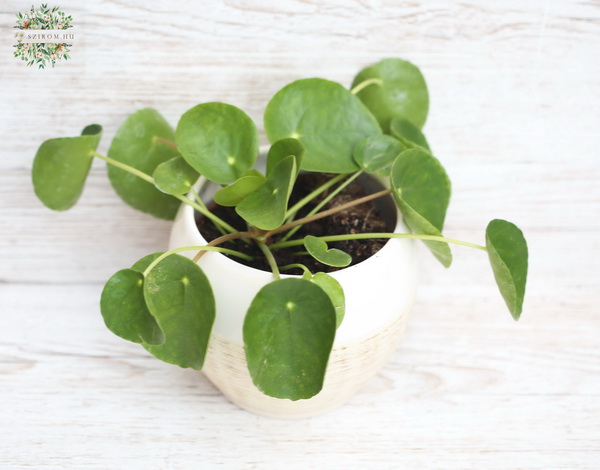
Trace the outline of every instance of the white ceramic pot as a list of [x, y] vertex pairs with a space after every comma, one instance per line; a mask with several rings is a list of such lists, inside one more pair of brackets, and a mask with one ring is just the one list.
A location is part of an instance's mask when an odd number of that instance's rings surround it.
[[[297, 418], [318, 415], [341, 405], [356, 393], [384, 364], [389, 355], [394, 351], [404, 331], [407, 318], [415, 297], [417, 271], [414, 241], [406, 239], [391, 239], [375, 255], [356, 265], [331, 273], [342, 285], [346, 300], [345, 317], [337, 332], [322, 391], [311, 399], [294, 401], [265, 396], [253, 384], [247, 368], [244, 350], [242, 330], [245, 314], [256, 293], [265, 285], [273, 280], [272, 274], [243, 265], [217, 252], [208, 252], [198, 261], [210, 280], [216, 300], [216, 318], [203, 371], [215, 386], [234, 403], [247, 410], [266, 416], [285, 418]], [[182, 205], [175, 219], [169, 243], [170, 248], [208, 244], [195, 225], [194, 211], [190, 206]], [[395, 232], [408, 232], [398, 212]], [[198, 188], [207, 188], [206, 181], [201, 179]]]

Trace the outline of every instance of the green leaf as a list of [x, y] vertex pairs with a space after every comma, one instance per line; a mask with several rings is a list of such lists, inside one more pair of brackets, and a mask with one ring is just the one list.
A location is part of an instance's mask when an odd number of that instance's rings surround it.
[[153, 176], [155, 186], [164, 193], [172, 195], [179, 195], [186, 194], [197, 181], [199, 175], [181, 156], [177, 156], [158, 165], [154, 171]]
[[305, 149], [302, 165], [303, 170], [334, 173], [349, 173], [359, 169], [352, 157], [352, 150], [355, 144], [368, 136], [381, 134], [381, 130], [376, 120], [359, 99], [339, 84], [319, 78], [297, 80], [281, 89], [270, 101], [265, 111], [264, 120], [265, 130], [270, 143], [289, 137], [300, 140]]
[[[414, 233], [429, 235], [441, 236], [445, 217], [450, 198], [450, 181], [444, 169], [438, 160], [426, 151], [419, 149], [410, 149], [401, 153], [393, 164], [391, 172], [391, 185], [394, 197], [400, 209], [407, 224]], [[440, 262], [447, 268], [451, 263], [452, 257], [448, 244], [444, 242], [434, 241], [423, 241]]]
[[303, 157], [305, 150], [302, 144], [299, 140], [292, 138], [284, 138], [273, 143], [268, 152], [266, 166], [266, 172], [267, 176], [271, 173], [274, 167], [282, 160], [286, 157], [292, 155], [297, 158], [296, 159], [297, 172], [301, 167]]
[[236, 212], [245, 220], [252, 225], [264, 230], [271, 230], [281, 226], [285, 219], [289, 198], [291, 193], [297, 172], [296, 165], [296, 160], [294, 156], [288, 156], [282, 160], [275, 166], [263, 185], [254, 192], [243, 199], [236, 207]]
[[401, 141], [407, 147], [415, 147], [415, 144], [430, 152], [431, 154], [431, 150], [425, 137], [421, 130], [409, 121], [405, 119], [397, 118], [392, 118], [390, 125], [390, 129], [391, 135]]
[[393, 137], [385, 135], [378, 135], [369, 137], [359, 142], [353, 149], [353, 155], [354, 159], [361, 169], [367, 173], [385, 176], [389, 175], [390, 168], [398, 155], [408, 148], [402, 143]]
[[259, 153], [259, 136], [256, 126], [249, 116], [237, 107], [222, 103], [213, 102], [197, 105], [183, 114], [177, 126], [176, 135], [178, 148], [185, 159], [194, 169], [210, 180], [219, 184], [227, 184], [232, 183], [253, 167]]
[[131, 269], [123, 269], [114, 274], [107, 282], [102, 292], [100, 304], [102, 316], [108, 329], [121, 338], [137, 343], [145, 343], [157, 345], [164, 343], [164, 336], [156, 321], [147, 308], [144, 298], [143, 287], [144, 279], [142, 273]]
[[316, 283], [303, 279], [289, 278], [275, 281], [263, 287], [252, 301], [246, 316], [243, 327], [244, 343], [249, 372], [256, 387], [268, 396], [293, 400], [306, 399], [317, 394], [322, 388], [327, 364], [335, 336], [336, 322], [336, 312], [329, 297]]
[[[169, 363], [200, 370], [203, 365], [215, 316], [215, 301], [211, 286], [205, 274], [197, 264], [183, 256], [174, 254], [159, 262], [148, 274], [144, 282], [144, 297], [149, 310], [165, 335], [165, 343], [157, 346], [142, 344], [146, 349], [157, 358]], [[137, 271], [144, 271], [161, 252], [144, 257], [131, 268]]]
[[304, 245], [311, 256], [312, 256], [318, 261], [328, 266], [341, 267], [347, 267], [352, 261], [352, 257], [348, 254], [338, 249], [333, 248], [329, 250], [326, 242], [312, 235], [307, 235], [303, 240]]
[[515, 225], [510, 222], [500, 219], [494, 219], [488, 225], [486, 231], [486, 245], [490, 262], [496, 282], [510, 312], [515, 320], [520, 319], [525, 292], [528, 267], [528, 250], [526, 241], [521, 230]]
[[256, 170], [249, 170], [246, 174], [232, 184], [217, 191], [214, 196], [214, 201], [218, 204], [224, 206], [236, 206], [245, 198], [256, 191], [266, 182], [266, 177]]
[[325, 273], [320, 272], [316, 274], [312, 278], [308, 279], [321, 287], [329, 297], [335, 309], [336, 315], [336, 330], [341, 324], [345, 314], [345, 297], [343, 289], [340, 283], [333, 277]]
[[395, 58], [390, 58], [359, 71], [352, 84], [353, 88], [368, 79], [380, 79], [382, 84], [373, 84], [362, 89], [357, 95], [376, 117], [385, 132], [389, 132], [391, 119], [395, 117], [407, 119], [420, 128], [422, 128], [428, 114], [429, 100], [427, 86], [424, 78], [419, 69], [409, 62]]
[[[174, 134], [172, 128], [156, 110], [150, 108], [146, 108], [136, 112], [127, 118], [117, 131], [108, 151], [109, 157], [133, 167], [151, 176], [157, 166], [177, 155], [177, 150], [161, 142], [159, 138], [174, 141]], [[160, 191], [152, 184], [126, 171], [108, 164], [108, 175], [114, 189], [124, 202], [136, 209], [153, 215], [157, 217], [170, 220], [174, 218], [180, 203], [177, 199]]]
[[85, 127], [81, 136], [51, 139], [42, 143], [37, 152], [33, 163], [32, 174], [32, 180], [35, 193], [44, 205], [53, 210], [66, 210], [70, 208], [76, 203], [80, 196], [92, 163], [93, 155], [99, 143], [102, 133], [102, 127], [96, 124]]

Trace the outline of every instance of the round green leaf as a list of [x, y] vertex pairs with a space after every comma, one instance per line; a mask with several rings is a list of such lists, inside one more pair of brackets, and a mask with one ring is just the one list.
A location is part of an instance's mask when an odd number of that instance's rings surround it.
[[308, 234], [303, 240], [304, 245], [310, 255], [314, 257], [318, 261], [328, 266], [341, 267], [347, 267], [352, 261], [352, 257], [348, 254], [338, 249], [332, 248], [333, 249], [328, 249], [327, 243], [319, 238]]
[[302, 165], [303, 170], [334, 173], [349, 173], [359, 169], [352, 157], [352, 150], [355, 144], [368, 136], [381, 134], [381, 130], [376, 120], [359, 99], [339, 84], [324, 79], [315, 78], [295, 81], [277, 92], [267, 106], [264, 117], [265, 130], [270, 143], [289, 137], [299, 140], [305, 149]]
[[243, 327], [244, 343], [249, 372], [256, 387], [268, 396], [293, 400], [306, 399], [317, 394], [322, 388], [327, 364], [335, 336], [336, 322], [336, 312], [329, 297], [316, 283], [303, 279], [289, 278], [275, 281], [263, 287], [252, 301], [246, 316]]
[[243, 199], [236, 207], [236, 212], [245, 220], [250, 224], [263, 230], [271, 230], [280, 226], [284, 222], [289, 200], [297, 172], [296, 165], [296, 160], [294, 156], [288, 156], [277, 164], [268, 176], [264, 184], [255, 191]]
[[341, 324], [345, 314], [345, 297], [343, 289], [340, 283], [333, 277], [325, 273], [320, 272], [316, 274], [312, 278], [308, 279], [321, 287], [329, 297], [335, 309], [336, 315], [336, 330]]
[[250, 170], [243, 176], [232, 184], [224, 188], [219, 189], [214, 196], [214, 201], [218, 204], [224, 206], [237, 206], [244, 198], [253, 193], [265, 183], [266, 177], [256, 170]]
[[163, 344], [156, 346], [144, 344], [145, 348], [156, 357], [166, 362], [184, 367], [189, 367], [200, 370], [203, 365], [215, 316], [215, 300], [209, 281], [200, 267], [188, 258], [175, 254], [161, 261], [147, 274], [144, 284], [144, 297], [149, 310], [156, 320], [166, 338]]
[[92, 153], [97, 149], [102, 133], [102, 127], [94, 124], [86, 127], [82, 132], [82, 136], [50, 139], [42, 143], [37, 152], [33, 163], [32, 174], [32, 180], [35, 193], [44, 205], [53, 210], [66, 210], [70, 208], [76, 203], [80, 196], [92, 163], [93, 157]]
[[177, 156], [157, 166], [152, 176], [156, 187], [164, 193], [172, 195], [179, 195], [187, 193], [198, 179], [199, 175], [181, 156]]
[[363, 171], [372, 174], [378, 174], [384, 176], [389, 175], [390, 167], [400, 153], [408, 148], [397, 139], [387, 135], [379, 135], [369, 137], [357, 143], [353, 150], [353, 158]]
[[486, 231], [486, 245], [490, 262], [496, 282], [510, 312], [515, 320], [520, 319], [525, 292], [528, 267], [528, 250], [526, 241], [521, 230], [515, 225], [505, 220], [495, 219], [488, 224]]
[[164, 343], [164, 336], [156, 321], [147, 308], [144, 298], [143, 287], [144, 279], [141, 273], [132, 269], [123, 269], [114, 274], [107, 282], [102, 292], [100, 304], [102, 316], [106, 325], [114, 334], [132, 342], [157, 345]]
[[[174, 132], [164, 118], [155, 109], [147, 108], [138, 111], [128, 117], [118, 130], [112, 142], [108, 152], [109, 157], [131, 166], [149, 175], [153, 174], [157, 166], [177, 155], [177, 150], [162, 142], [160, 138], [174, 142]], [[136, 209], [164, 219], [173, 219], [180, 204], [179, 200], [158, 190], [154, 185], [126, 171], [108, 164], [108, 175], [114, 189], [124, 202]]]
[[[407, 224], [415, 233], [428, 235], [441, 236], [445, 217], [450, 198], [450, 181], [444, 169], [438, 160], [426, 151], [417, 148], [404, 151], [398, 156], [391, 169], [391, 185], [394, 197], [400, 209]], [[452, 256], [447, 243], [436, 241], [423, 241], [440, 262], [447, 267], [451, 264]]]
[[395, 117], [407, 119], [420, 128], [424, 125], [428, 113], [429, 101], [427, 86], [424, 78], [419, 69], [411, 63], [397, 58], [385, 59], [374, 65], [363, 69], [357, 75], [352, 84], [353, 88], [368, 79], [379, 79], [381, 83], [368, 86], [359, 91], [357, 95], [376, 117], [385, 132], [389, 132], [391, 119]]
[[249, 116], [237, 107], [223, 103], [214, 102], [197, 105], [183, 114], [177, 126], [176, 133], [177, 146], [182, 155], [193, 168], [208, 179], [219, 184], [228, 184], [234, 182], [253, 166], [257, 158], [259, 150], [259, 136], [256, 126]]
[[297, 158], [296, 159], [297, 170], [300, 170], [305, 149], [299, 140], [292, 138], [284, 138], [273, 143], [268, 152], [266, 166], [266, 174], [269, 175], [275, 166], [286, 157], [292, 155]]
[[419, 128], [418, 128], [409, 121], [405, 119], [397, 118], [392, 118], [390, 125], [390, 131], [392, 136], [393, 136], [402, 142], [408, 147], [415, 147], [415, 144], [425, 149], [431, 153], [431, 150], [427, 141], [424, 135]]

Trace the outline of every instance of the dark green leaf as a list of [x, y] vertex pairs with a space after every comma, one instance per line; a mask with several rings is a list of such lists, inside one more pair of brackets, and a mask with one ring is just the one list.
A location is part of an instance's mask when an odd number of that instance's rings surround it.
[[[148, 107], [138, 111], [128, 117], [118, 130], [112, 142], [108, 152], [109, 157], [133, 167], [151, 176], [157, 166], [177, 155], [177, 150], [160, 141], [159, 137], [170, 141], [174, 141], [174, 133], [171, 127], [157, 111]], [[108, 175], [114, 189], [124, 202], [136, 209], [164, 219], [173, 219], [180, 203], [177, 199], [160, 191], [152, 184], [126, 171], [108, 164]]]
[[326, 242], [312, 235], [304, 237], [303, 243], [310, 255], [314, 257], [318, 261], [328, 266], [341, 267], [347, 267], [352, 261], [352, 257], [348, 254], [338, 249], [333, 248], [329, 250]]
[[198, 179], [199, 175], [181, 156], [177, 156], [158, 165], [153, 173], [153, 177], [155, 185], [159, 190], [167, 194], [174, 195], [181, 195], [187, 193]]
[[395, 117], [407, 119], [422, 129], [427, 117], [429, 102], [427, 86], [423, 76], [418, 68], [409, 62], [396, 58], [384, 59], [376, 64], [361, 70], [355, 78], [352, 85], [353, 88], [368, 79], [380, 79], [382, 83], [368, 86], [361, 90], [357, 95], [366, 105], [376, 117], [384, 131], [388, 134], [391, 119]]
[[82, 132], [82, 136], [51, 139], [43, 142], [37, 152], [33, 163], [32, 178], [34, 189], [37, 196], [48, 208], [55, 210], [67, 210], [75, 204], [80, 196], [92, 163], [93, 157], [92, 153], [97, 149], [102, 133], [102, 127], [94, 124], [86, 127]]
[[[450, 198], [450, 181], [444, 169], [438, 160], [426, 151], [414, 148], [401, 153], [393, 164], [391, 172], [391, 183], [393, 194], [407, 224], [414, 233], [429, 235], [441, 236], [445, 217]], [[423, 241], [440, 262], [447, 267], [451, 264], [452, 256], [447, 243], [436, 241]]]
[[519, 319], [522, 309], [525, 292], [528, 267], [528, 250], [526, 241], [521, 230], [510, 222], [500, 219], [490, 221], [486, 230], [486, 244], [489, 258], [497, 284], [509, 310], [515, 320]]
[[268, 396], [296, 400], [309, 398], [317, 394], [322, 388], [327, 364], [335, 336], [336, 320], [336, 313], [329, 296], [315, 283], [303, 279], [289, 278], [275, 281], [263, 287], [253, 300], [247, 313], [243, 329], [245, 349], [249, 372], [256, 387]]
[[[166, 362], [200, 370], [203, 365], [215, 316], [215, 300], [209, 281], [199, 266], [188, 258], [175, 254], [159, 262], [148, 274], [144, 283], [144, 297], [149, 310], [156, 319], [166, 338], [164, 344], [156, 346], [144, 344], [145, 348], [156, 357]], [[132, 269], [145, 269], [155, 255], [151, 255], [138, 262]]]
[[164, 336], [156, 321], [149, 311], [144, 300], [143, 285], [144, 279], [141, 273], [132, 269], [124, 269], [114, 274], [107, 282], [102, 292], [100, 305], [102, 315], [106, 325], [114, 334], [132, 342], [158, 345], [164, 342]]
[[390, 125], [390, 131], [392, 136], [393, 136], [402, 142], [408, 147], [414, 147], [415, 144], [430, 152], [431, 154], [431, 150], [427, 141], [424, 135], [419, 128], [414, 125], [408, 120], [399, 118], [392, 118]]
[[261, 186], [254, 192], [243, 199], [236, 207], [236, 212], [250, 224], [264, 230], [271, 230], [277, 228], [284, 222], [289, 199], [297, 173], [295, 156], [288, 156], [279, 162], [273, 169], [262, 186]]
[[329, 297], [335, 309], [336, 315], [336, 328], [339, 328], [343, 320], [345, 313], [345, 297], [343, 289], [340, 283], [333, 277], [325, 273], [319, 272], [309, 279], [321, 287]]
[[244, 198], [253, 193], [265, 183], [266, 177], [256, 170], [249, 170], [246, 174], [232, 184], [217, 191], [214, 196], [214, 201], [218, 204], [224, 206], [237, 206]]
[[259, 136], [256, 126], [249, 116], [237, 107], [222, 103], [213, 102], [197, 105], [183, 114], [177, 126], [176, 132], [177, 146], [183, 156], [192, 167], [211, 181], [221, 184], [228, 184], [235, 181], [252, 168], [257, 158], [259, 149]]
[[353, 155], [354, 159], [364, 172], [385, 176], [389, 175], [391, 165], [399, 154], [408, 148], [397, 139], [386, 135], [378, 135], [369, 137], [359, 142], [353, 149]]
[[287, 156], [293, 155], [296, 159], [297, 170], [299, 171], [301, 167], [303, 156], [305, 151], [303, 146], [299, 140], [292, 138], [284, 138], [273, 143], [268, 152], [266, 166], [266, 174], [268, 176], [276, 165]]
[[281, 89], [271, 100], [266, 109], [264, 117], [265, 131], [271, 143], [289, 137], [299, 140], [305, 148], [302, 169], [313, 171], [335, 173], [355, 172], [358, 168], [352, 157], [352, 150], [355, 144], [368, 136], [381, 134], [381, 130], [376, 120], [359, 99], [339, 84], [322, 79], [314, 78], [295, 81]]

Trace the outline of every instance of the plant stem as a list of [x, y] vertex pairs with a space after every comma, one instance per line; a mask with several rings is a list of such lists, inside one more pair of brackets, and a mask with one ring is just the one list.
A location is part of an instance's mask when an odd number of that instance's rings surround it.
[[380, 191], [346, 203], [308, 217], [301, 218], [283, 225], [273, 230], [269, 231], [264, 235], [263, 239], [266, 240], [271, 236], [291, 229], [291, 228], [311, 222], [328, 216], [342, 211], [348, 208], [382, 197], [391, 193], [391, 189], [386, 189], [381, 191]]
[[[430, 241], [436, 241], [454, 244], [468, 247], [478, 249], [483, 251], [487, 251], [487, 247], [476, 244], [448, 238], [441, 236], [418, 234], [388, 233], [362, 233], [358, 234], [337, 235], [317, 237], [326, 242], [363, 239], [391, 238], [406, 239], [416, 239]], [[303, 244], [303, 240], [289, 240], [291, 241], [279, 242], [270, 245], [271, 249], [278, 249], [301, 245]]]
[[376, 78], [370, 78], [360, 83], [350, 90], [352, 94], [356, 94], [358, 93], [365, 88], [373, 84], [378, 84], [376, 85], [382, 86], [383, 84], [383, 80]]
[[[203, 204], [201, 205], [196, 202], [191, 200], [184, 195], [173, 195], [173, 197], [190, 206], [212, 221], [218, 226], [222, 227], [229, 232], [236, 232], [237, 230], [215, 215], [206, 208]], [[128, 172], [153, 185], [155, 184], [153, 177], [131, 166], [93, 151], [91, 155], [103, 160], [109, 164]]]
[[325, 191], [348, 175], [345, 174], [339, 174], [317, 188], [299, 201], [287, 211], [286, 216], [286, 220], [294, 217], [297, 212], [309, 202], [317, 196]]
[[236, 256], [250, 261], [254, 258], [244, 253], [233, 250], [220, 247], [210, 246], [189, 246], [185, 247], [182, 247], [170, 250], [164, 253], [159, 256], [145, 269], [143, 273], [145, 278], [149, 273], [156, 265], [169, 256], [180, 252], [201, 250], [202, 252], [207, 251], [215, 251]]
[[279, 280], [280, 278], [280, 273], [275, 259], [270, 249], [262, 240], [256, 239], [257, 244], [265, 256], [270, 267], [273, 273], [274, 279]]
[[292, 269], [296, 268], [301, 269], [304, 271], [304, 276], [308, 276], [312, 277], [312, 273], [304, 264], [296, 263], [291, 263], [293, 264], [286, 265], [281, 267], [280, 270], [283, 271]]
[[[340, 185], [333, 191], [322, 201], [305, 216], [309, 217], [319, 212], [319, 210], [323, 207], [343, 190], [364, 172], [361, 170], [356, 172]], [[300, 226], [297, 226], [292, 229], [283, 237], [281, 241], [286, 241], [297, 232], [300, 228]]]
[[256, 238], [257, 234], [254, 232], [247, 232], [237, 232], [226, 234], [215, 239], [208, 243], [208, 245], [200, 250], [193, 259], [194, 262], [196, 262], [203, 256], [206, 251], [211, 251], [206, 249], [207, 246], [212, 248], [231, 240], [242, 238]]

